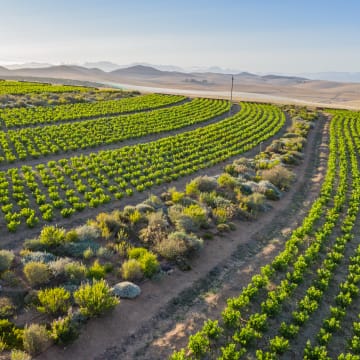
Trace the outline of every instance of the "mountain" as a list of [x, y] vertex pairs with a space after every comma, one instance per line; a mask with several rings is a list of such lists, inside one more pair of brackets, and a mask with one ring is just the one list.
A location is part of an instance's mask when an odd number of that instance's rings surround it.
[[91, 69], [92, 68], [97, 68], [106, 72], [110, 72], [118, 69], [123, 67], [115, 63], [108, 61], [99, 61], [97, 62], [86, 62], [82, 65], [83, 67]]
[[310, 79], [317, 80], [335, 81], [338, 82], [360, 82], [360, 72], [319, 72], [317, 73], [307, 73], [299, 74], [299, 76], [303, 76]]
[[59, 65], [40, 68], [24, 68], [10, 70], [4, 67], [0, 67], [0, 78], [63, 83], [81, 83], [92, 84], [117, 85], [118, 87], [151, 92], [162, 92], [191, 94], [195, 95], [228, 97], [231, 84], [231, 77], [234, 76], [234, 93], [237, 99], [244, 99], [245, 94], [249, 94], [245, 99], [261, 99], [265, 101], [274, 101], [281, 99], [286, 101], [323, 103], [327, 105], [335, 103], [341, 106], [351, 106], [360, 107], [360, 84], [318, 80], [311, 80], [301, 76], [274, 74], [262, 75], [245, 72], [238, 72], [233, 75], [214, 72], [205, 72], [163, 71], [151, 66], [141, 65], [136, 65], [107, 72], [97, 67], [98, 63], [88, 63], [88, 67], [73, 65]]
[[27, 63], [18, 64], [14, 64], [6, 65], [6, 67], [7, 69], [14, 70], [26, 68], [30, 68], [32, 69], [48, 67], [53, 66], [52, 64], [48, 63], [33, 62], [29, 62]]

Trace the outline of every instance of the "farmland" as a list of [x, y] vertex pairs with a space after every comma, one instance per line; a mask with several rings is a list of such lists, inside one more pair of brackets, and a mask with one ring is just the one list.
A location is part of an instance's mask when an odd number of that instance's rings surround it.
[[[44, 359], [74, 358], [97, 351], [98, 358], [181, 359], [359, 359], [359, 309], [360, 254], [358, 213], [360, 204], [360, 114], [354, 111], [317, 109], [247, 102], [232, 104], [227, 100], [156, 94], [145, 95], [90, 88], [33, 83], [0, 81], [0, 94], [4, 99], [0, 114], [0, 273], [1, 295], [0, 345], [5, 357], [40, 355]], [[101, 324], [125, 317], [129, 316], [122, 328], [110, 333], [102, 332]], [[96, 341], [84, 350], [88, 328], [104, 343], [98, 350]], [[212, 287], [221, 301], [215, 305], [201, 301]], [[276, 235], [282, 239], [274, 243], [266, 228], [286, 225], [286, 231], [277, 228]], [[151, 292], [161, 293], [162, 286], [172, 290], [151, 302]], [[194, 322], [193, 309], [203, 306], [199, 321]], [[240, 249], [245, 244], [255, 250], [247, 257]], [[152, 318], [158, 319], [156, 334], [149, 329]], [[269, 256], [262, 256], [261, 251], [268, 246], [274, 249]], [[241, 262], [229, 261], [236, 252], [241, 253]], [[261, 231], [258, 242], [250, 237], [254, 230]], [[138, 331], [127, 350], [128, 338], [133, 331]], [[318, 183], [311, 183], [319, 166]], [[140, 314], [146, 310], [143, 320], [130, 313]], [[115, 319], [101, 316], [111, 311]], [[124, 281], [130, 282], [124, 296]], [[142, 299], [149, 299], [148, 304], [140, 306]], [[181, 323], [183, 331], [176, 333]]]

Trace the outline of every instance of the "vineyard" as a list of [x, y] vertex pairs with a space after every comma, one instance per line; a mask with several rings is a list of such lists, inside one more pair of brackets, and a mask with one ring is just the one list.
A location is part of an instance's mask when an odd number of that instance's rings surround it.
[[[301, 226], [294, 230], [280, 253], [256, 275], [237, 297], [228, 299], [227, 304], [221, 314], [221, 320], [207, 321], [199, 332], [190, 336], [187, 348], [173, 354], [171, 359], [203, 358], [236, 359], [249, 357], [259, 359], [297, 358], [310, 359], [359, 359], [358, 339], [356, 330], [358, 322], [354, 322], [352, 337], [344, 338], [344, 333], [349, 334], [348, 327], [355, 319], [349, 314], [358, 312], [357, 301], [360, 280], [359, 245], [357, 241], [357, 218], [360, 203], [358, 158], [360, 146], [359, 139], [359, 117], [357, 113], [332, 111], [333, 118], [331, 122], [328, 167], [321, 191]], [[310, 331], [310, 323], [320, 324], [317, 332]]]
[[[98, 351], [99, 358], [167, 358], [174, 360], [195, 359], [336, 359], [343, 360], [360, 359], [360, 315], [359, 296], [360, 274], [359, 212], [360, 200], [360, 113], [346, 110], [320, 110], [301, 107], [245, 102], [234, 104], [224, 100], [157, 94], [142, 95], [105, 89], [8, 81], [0, 81], [0, 230], [0, 350], [6, 359], [29, 359], [33, 356], [55, 359], [79, 357], [80, 344], [88, 343], [85, 324], [104, 341], [103, 348], [98, 348], [96, 337], [84, 352]], [[184, 330], [178, 338], [171, 338], [172, 315], [176, 318], [174, 328], [180, 327], [181, 318], [162, 309], [185, 302], [186, 287], [196, 289], [210, 273], [219, 289], [229, 287], [226, 278], [220, 278], [219, 264], [206, 257], [215, 249], [217, 257], [226, 264], [225, 248], [236, 250], [237, 242], [245, 228], [261, 228], [265, 215], [275, 224], [282, 204], [290, 195], [309, 156], [314, 158], [314, 165], [322, 159], [326, 165], [318, 190], [303, 194], [304, 199], [310, 199], [305, 216], [301, 215], [302, 205], [288, 218], [299, 216], [276, 246], [277, 251], [258, 266], [249, 258], [245, 258], [254, 274], [239, 286], [240, 292], [211, 307], [205, 321]], [[159, 327], [150, 338], [145, 319], [134, 325], [136, 314], [146, 309], [151, 323], [156, 319], [164, 320], [164, 328]], [[151, 290], [158, 291], [163, 285], [175, 293], [166, 300], [152, 295]], [[123, 321], [120, 331], [103, 331], [103, 322]], [[134, 348], [138, 340], [143, 351], [126, 356], [124, 350], [129, 339]], [[325, 153], [317, 150], [316, 136], [322, 136]], [[104, 320], [100, 315], [113, 310], [112, 315]], [[185, 315], [193, 318], [190, 304]]]

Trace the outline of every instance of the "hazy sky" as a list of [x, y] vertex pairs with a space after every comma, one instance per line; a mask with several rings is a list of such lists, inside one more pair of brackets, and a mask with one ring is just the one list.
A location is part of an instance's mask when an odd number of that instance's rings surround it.
[[70, 0], [0, 0], [0, 63], [19, 63], [32, 61], [58, 63], [81, 63], [87, 61], [109, 60], [121, 64], [140, 62], [186, 66], [217, 66], [255, 72], [360, 71], [360, 1], [354, 0], [232, 0]]

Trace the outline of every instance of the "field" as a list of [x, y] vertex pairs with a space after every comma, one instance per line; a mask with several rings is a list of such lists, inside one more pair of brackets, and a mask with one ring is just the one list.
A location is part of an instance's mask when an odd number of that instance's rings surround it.
[[191, 98], [179, 95], [149, 94], [72, 86], [8, 81], [0, 81], [0, 341], [1, 359], [213, 359], [360, 359], [360, 315], [359, 296], [360, 274], [359, 212], [360, 200], [360, 113], [355, 111], [248, 102], [231, 103], [223, 99]]

